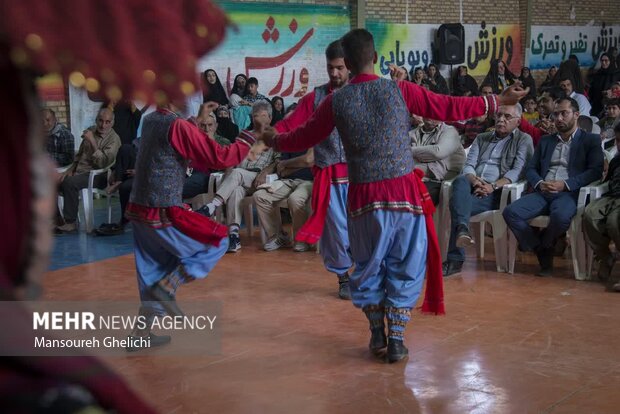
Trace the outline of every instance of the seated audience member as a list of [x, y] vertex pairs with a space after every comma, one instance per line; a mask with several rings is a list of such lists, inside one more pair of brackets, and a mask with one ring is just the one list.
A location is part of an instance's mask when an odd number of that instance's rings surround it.
[[591, 104], [592, 104], [592, 115], [600, 116], [603, 109], [604, 91], [609, 90], [612, 84], [620, 79], [620, 73], [611, 62], [611, 56], [604, 52], [599, 58], [600, 63], [600, 67], [596, 72], [591, 75], [590, 83], [590, 87], [588, 91]]
[[617, 258], [613, 256], [609, 248], [611, 242], [613, 241], [616, 247], [616, 257], [620, 248], [620, 125], [616, 125], [615, 130], [615, 143], [617, 151], [615, 156], [610, 163], [604, 181], [609, 183], [609, 191], [601, 198], [593, 201], [585, 207], [583, 225], [587, 241], [595, 253], [596, 260], [599, 264], [598, 277], [601, 281], [610, 281], [614, 291], [620, 292], [620, 283], [617, 279], [613, 281], [609, 280], [613, 266]]
[[74, 159], [74, 137], [68, 128], [56, 120], [55, 112], [51, 109], [47, 108], [42, 110], [43, 128], [47, 136], [46, 141], [46, 149], [48, 153], [54, 160], [59, 167], [63, 167], [72, 163]]
[[505, 89], [514, 83], [516, 78], [513, 73], [509, 70], [504, 62], [498, 59], [494, 59], [491, 63], [489, 71], [483, 81], [483, 85], [490, 85], [494, 94], [500, 94]]
[[482, 115], [482, 116], [473, 118], [463, 122], [452, 122], [448, 124], [456, 128], [460, 135], [463, 148], [469, 148], [477, 136], [482, 133], [492, 130], [492, 126], [487, 115]]
[[258, 92], [258, 80], [254, 77], [252, 77], [247, 80], [246, 87], [246, 95], [244, 95], [243, 100], [251, 104], [259, 101], [263, 101], [270, 102], [268, 98]]
[[247, 77], [242, 74], [238, 74], [235, 78], [229, 99], [231, 107], [230, 115], [232, 120], [239, 128], [239, 130], [247, 129], [251, 123], [251, 104], [243, 98], [247, 95]]
[[[579, 108], [577, 102], [571, 98], [563, 98], [556, 102], [554, 113], [555, 124], [559, 134], [543, 136], [526, 170], [526, 179], [534, 191], [513, 202], [504, 210], [503, 217], [516, 238], [522, 251], [535, 251], [541, 268], [537, 276], [551, 276], [553, 269], [553, 255], [555, 240], [567, 231], [577, 208], [577, 200], [580, 188], [600, 178], [603, 170], [603, 155], [600, 144], [600, 138], [596, 135], [587, 133], [578, 128]], [[549, 215], [549, 225], [537, 234], [528, 221], [539, 215]]]
[[240, 131], [238, 126], [233, 123], [230, 117], [230, 113], [228, 107], [224, 106], [219, 106], [215, 112], [217, 124], [217, 134], [225, 138], [231, 142], [231, 143], [235, 141]]
[[534, 96], [528, 96], [522, 100], [521, 104], [523, 108], [523, 118], [527, 120], [530, 124], [535, 125], [539, 122], [540, 115], [537, 111], [537, 104], [536, 100]]
[[142, 109], [138, 109], [132, 101], [120, 100], [122, 101], [111, 101], [103, 106], [106, 107], [113, 111], [114, 115], [114, 130], [121, 139], [121, 145], [131, 145], [137, 137], [137, 131], [139, 127], [143, 113], [149, 108], [149, 105], [145, 105]]
[[447, 83], [444, 77], [440, 73], [436, 65], [432, 63], [428, 65], [427, 72], [427, 76], [426, 80], [430, 90], [433, 92], [441, 94], [449, 95], [450, 93]]
[[[226, 204], [226, 217], [229, 230], [229, 243], [228, 252], [237, 252], [241, 247], [239, 229], [242, 217], [241, 203], [244, 197], [252, 194], [258, 186], [265, 184], [267, 175], [275, 172], [276, 164], [279, 154], [270, 149], [259, 155], [255, 161], [245, 160], [235, 168], [226, 172], [213, 200], [198, 211], [208, 216], [213, 215], [217, 207]], [[252, 113], [254, 128], [253, 132], [258, 135], [270, 125], [272, 116], [272, 108], [270, 102], [258, 101], [252, 107]]]
[[[109, 108], [101, 108], [98, 113], [95, 126], [85, 130], [82, 136], [83, 140], [73, 162], [67, 170], [60, 178], [59, 192], [64, 198], [64, 203], [62, 215], [65, 223], [56, 227], [56, 233], [65, 233], [77, 231], [76, 223], [79, 204], [79, 194], [82, 189], [88, 187], [90, 170], [105, 168], [114, 162], [121, 143], [120, 138], [113, 129], [114, 115]], [[94, 185], [99, 188], [105, 188], [107, 181], [105, 175], [97, 175], [94, 180]]]
[[468, 74], [467, 66], [463, 65], [457, 68], [456, 73], [453, 77], [453, 87], [452, 91], [453, 95], [458, 96], [475, 96], [479, 95], [479, 89], [478, 85], [476, 81], [472, 76]]
[[417, 67], [412, 70], [410, 74], [411, 76], [411, 82], [428, 89], [428, 85], [426, 77], [426, 74], [423, 68], [419, 67]]
[[521, 81], [523, 88], [530, 88], [529, 93], [530, 96], [535, 97], [537, 96], [536, 89], [536, 84], [534, 79], [529, 68], [527, 67], [522, 67], [520, 76], [518, 78], [519, 81]]
[[285, 116], [294, 111], [299, 103], [295, 102], [293, 103], [287, 107]]
[[539, 90], [542, 94], [544, 92], [549, 88], [555, 87], [554, 86], [553, 80], [557, 72], [558, 68], [555, 66], [551, 66], [548, 71], [548, 73], [545, 79], [541, 84], [539, 88]]
[[606, 153], [608, 159], [616, 154], [615, 138], [615, 134], [614, 130], [616, 126], [620, 124], [620, 99], [618, 98], [607, 100], [605, 105], [606, 111], [606, 116], [597, 123], [601, 129], [601, 140], [603, 148]]
[[574, 99], [578, 103], [579, 109], [579, 114], [581, 115], [590, 116], [591, 107], [590, 103], [586, 97], [582, 94], [576, 92], [574, 88], [573, 81], [570, 76], [559, 77], [559, 85], [563, 90], [567, 97]]
[[500, 106], [495, 116], [495, 131], [483, 133], [477, 137], [471, 146], [462, 173], [453, 181], [450, 201], [451, 229], [447, 260], [443, 265], [444, 277], [460, 272], [465, 258], [464, 248], [474, 243], [470, 233], [469, 222], [471, 217], [485, 211], [494, 210], [499, 207], [502, 186], [516, 182], [524, 175], [526, 165], [533, 151], [532, 137], [517, 129], [522, 115], [520, 104], [515, 106]]
[[[277, 165], [278, 180], [274, 181], [257, 190], [253, 195], [259, 220], [267, 236], [267, 241], [263, 247], [267, 251], [272, 251], [291, 244], [291, 237], [282, 230], [282, 223], [280, 209], [278, 205], [281, 201], [286, 200], [292, 218], [293, 232], [293, 237], [309, 217], [308, 202], [311, 196], [312, 190], [313, 176], [310, 168], [314, 164], [313, 150], [311, 149], [306, 152], [294, 153], [282, 153]], [[294, 242], [293, 251], [298, 252], [303, 252], [311, 248], [308, 244], [301, 242]]]
[[129, 222], [125, 217], [125, 213], [134, 180], [135, 172], [135, 163], [138, 151], [139, 139], [136, 139], [132, 145], [122, 144], [117, 153], [114, 171], [110, 177], [110, 181], [106, 191], [109, 195], [118, 190], [121, 210], [121, 218], [119, 223], [102, 223], [99, 228], [95, 229], [95, 234], [103, 236], [122, 234], [126, 226]]
[[216, 102], [221, 105], [228, 105], [229, 101], [225, 91], [217, 74], [214, 69], [207, 69], [203, 74], [204, 79], [203, 82], [205, 86], [206, 90], [203, 91], [203, 103], [209, 102], [211, 101]]
[[[185, 199], [190, 199], [200, 194], [208, 192], [209, 174], [201, 171], [195, 170], [189, 165], [187, 172], [187, 176], [183, 185], [182, 198]], [[213, 139], [219, 144], [224, 146], [232, 144], [229, 140], [217, 134], [217, 123], [215, 114], [213, 112], [209, 112], [197, 118], [197, 125], [205, 134], [205, 139]]]
[[482, 84], [480, 88], [480, 95], [482, 96], [486, 96], [491, 95], [495, 92], [493, 92], [493, 87], [489, 84]]
[[416, 168], [420, 168], [425, 174], [425, 184], [434, 204], [438, 205], [442, 181], [456, 177], [463, 167], [465, 160], [465, 154], [457, 129], [442, 122], [424, 118], [423, 125], [408, 133], [411, 138], [413, 156], [416, 164]]
[[273, 117], [271, 125], [272, 126], [274, 125], [285, 117], [285, 111], [284, 102], [282, 98], [278, 96], [275, 96], [272, 100], [271, 105], [272, 103]]

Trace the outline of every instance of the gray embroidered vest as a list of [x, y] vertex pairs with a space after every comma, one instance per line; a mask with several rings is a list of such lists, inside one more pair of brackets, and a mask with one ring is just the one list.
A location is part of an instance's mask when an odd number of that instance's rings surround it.
[[168, 134], [170, 126], [177, 116], [171, 113], [162, 113], [156, 111], [146, 116], [143, 123], [141, 140], [135, 166], [136, 173], [130, 197], [130, 202], [147, 207], [169, 207], [182, 205], [182, 190], [185, 178], [186, 162], [172, 147], [168, 138]]
[[415, 168], [408, 133], [410, 124], [408, 111], [396, 82], [385, 79], [378, 79], [373, 81], [350, 84], [333, 93], [333, 107], [335, 122], [346, 152], [350, 183], [366, 183], [399, 177], [409, 173]]
[[[347, 162], [344, 149], [340, 137], [336, 128], [334, 128], [328, 138], [314, 146], [314, 153], [315, 165], [320, 168], [328, 167], [335, 164]], [[329, 85], [325, 84], [314, 89], [315, 94], [314, 107], [315, 111], [319, 104], [329, 95]]]

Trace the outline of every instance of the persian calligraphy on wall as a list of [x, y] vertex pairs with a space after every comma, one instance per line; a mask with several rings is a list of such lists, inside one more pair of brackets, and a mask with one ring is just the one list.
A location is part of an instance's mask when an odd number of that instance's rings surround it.
[[287, 103], [297, 100], [309, 90], [328, 81], [325, 65], [324, 51], [328, 44], [345, 34], [351, 28], [348, 7], [292, 4], [256, 3], [241, 3], [223, 2], [218, 4], [226, 11], [229, 18], [237, 26], [237, 30], [229, 29], [225, 40], [216, 51], [199, 61], [198, 67], [202, 71], [212, 67], [217, 72], [222, 83], [230, 90], [235, 76], [240, 73], [259, 79], [259, 92], [269, 97], [278, 95], [283, 97]]
[[[429, 24], [398, 24], [372, 21], [367, 23], [367, 28], [374, 34], [378, 57], [376, 69], [378, 73], [385, 75], [389, 73], [388, 64], [393, 63], [399, 66], [403, 66], [409, 70], [416, 67], [424, 67], [437, 60], [433, 58], [433, 51], [436, 47], [435, 42], [435, 36], [439, 25]], [[521, 39], [518, 25], [494, 24], [489, 24], [483, 21], [480, 25], [470, 24], [464, 25], [465, 33], [465, 60], [462, 64], [467, 65], [469, 74], [473, 76], [483, 76], [488, 72], [492, 59], [502, 59], [514, 73], [519, 74], [522, 65], [521, 48]]]
[[527, 61], [532, 69], [545, 69], [555, 65], [559, 65], [561, 61], [566, 60], [571, 55], [576, 55], [579, 60], [581, 66], [586, 67], [592, 66], [598, 59], [602, 53], [607, 51], [611, 47], [620, 47], [620, 26], [606, 26], [603, 22], [602, 26], [531, 26], [531, 42], [527, 50]]

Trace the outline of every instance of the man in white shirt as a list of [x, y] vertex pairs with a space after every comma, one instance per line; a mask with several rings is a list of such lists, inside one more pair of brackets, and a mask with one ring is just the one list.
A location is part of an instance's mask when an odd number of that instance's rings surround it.
[[579, 111], [580, 115], [590, 116], [591, 105], [585, 95], [575, 92], [574, 89], [573, 83], [570, 77], [564, 77], [560, 79], [559, 85], [565, 93], [567, 97], [573, 98], [578, 103], [579, 107]]

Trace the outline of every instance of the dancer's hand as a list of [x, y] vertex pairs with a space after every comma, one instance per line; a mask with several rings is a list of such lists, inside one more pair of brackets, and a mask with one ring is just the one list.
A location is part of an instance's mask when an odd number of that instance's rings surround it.
[[390, 75], [393, 80], [397, 81], [401, 81], [407, 79], [407, 74], [406, 70], [393, 64], [389, 64], [388, 66], [390, 71]]
[[524, 89], [520, 81], [516, 81], [513, 85], [503, 91], [498, 97], [498, 104], [503, 106], [507, 105], [511, 106], [516, 104], [529, 93], [530, 89], [528, 87]]
[[265, 143], [264, 144], [270, 147], [273, 147], [276, 135], [277, 135], [277, 131], [273, 128], [272, 127], [268, 127], [263, 131], [257, 135], [257, 139], [261, 140]]

